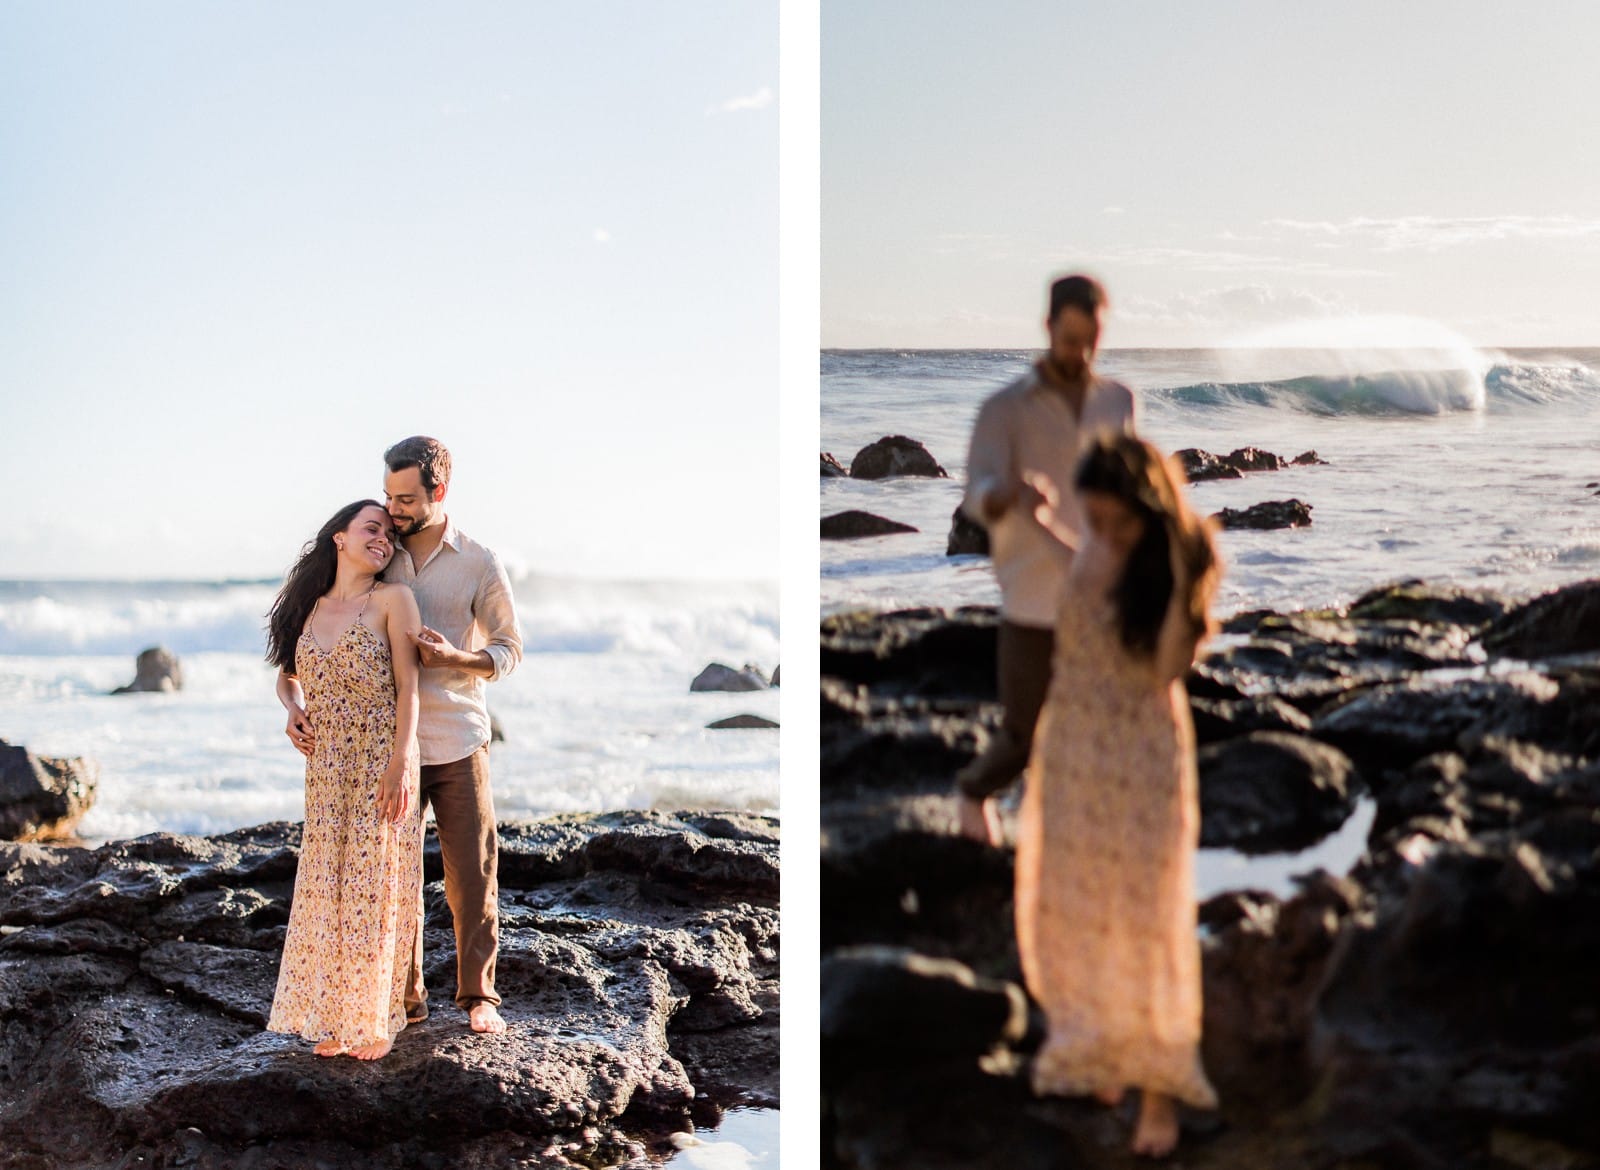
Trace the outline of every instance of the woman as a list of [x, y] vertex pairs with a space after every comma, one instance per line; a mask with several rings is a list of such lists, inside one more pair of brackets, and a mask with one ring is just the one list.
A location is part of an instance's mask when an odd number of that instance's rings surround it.
[[[1091, 444], [1074, 474], [1087, 530], [1075, 552], [1059, 604], [1052, 680], [1031, 754], [1018, 826], [1015, 913], [1019, 949], [1028, 988], [1047, 1014], [1048, 1033], [1031, 1070], [1038, 1094], [1092, 1094], [1115, 1105], [1129, 1086], [1144, 1091], [1132, 1147], [1135, 1153], [1164, 1157], [1177, 1145], [1177, 1101], [1214, 1108], [1217, 1098], [1199, 1062], [1201, 991], [1192, 866], [1199, 831], [1194, 736], [1182, 678], [1211, 625], [1209, 606], [1221, 570], [1211, 533], [1184, 502], [1182, 473], [1139, 439], [1120, 434]], [[1048, 485], [1039, 485], [1045, 497], [1035, 516], [1069, 551], [1078, 538], [1059, 523]]]
[[316, 1040], [315, 1054], [373, 1060], [386, 1056], [406, 1021], [402, 997], [419, 928], [422, 828], [418, 795], [418, 657], [411, 636], [423, 628], [411, 589], [377, 580], [394, 553], [393, 523], [382, 504], [364, 499], [340, 509], [321, 529], [291, 570], [269, 616], [268, 660], [278, 666], [277, 695], [289, 713], [288, 734], [307, 758], [305, 823], [291, 912], [268, 1029]]

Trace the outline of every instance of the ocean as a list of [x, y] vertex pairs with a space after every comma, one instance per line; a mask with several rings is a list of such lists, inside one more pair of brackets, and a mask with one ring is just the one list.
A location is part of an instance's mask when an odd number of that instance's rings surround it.
[[[264, 662], [263, 622], [279, 583], [259, 580], [198, 582], [0, 581], [0, 737], [46, 756], [90, 756], [100, 764], [99, 798], [80, 826], [92, 842], [152, 832], [215, 833], [268, 821], [302, 819], [304, 762], [283, 733], [285, 716], [273, 693], [275, 671]], [[746, 712], [777, 720], [779, 691], [690, 694], [689, 683], [709, 661], [758, 665], [769, 675], [778, 663], [778, 593], [776, 583], [608, 582], [529, 576], [512, 580], [524, 641], [524, 659], [513, 674], [488, 686], [488, 701], [506, 736], [490, 750], [494, 795], [500, 819], [628, 808], [731, 808], [774, 814], [778, 811], [778, 733], [770, 730], [707, 730], [713, 719]], [[111, 696], [108, 691], [133, 679], [136, 653], [159, 643], [179, 654], [185, 685], [178, 693]]]
[[[1600, 349], [1490, 350], [1456, 347], [1425, 349], [1110, 350], [1101, 352], [1096, 368], [1131, 385], [1139, 401], [1141, 434], [1167, 451], [1196, 446], [1221, 454], [1251, 444], [1290, 458], [1310, 448], [1328, 462], [1192, 485], [1191, 500], [1204, 512], [1293, 497], [1312, 505], [1312, 525], [1294, 530], [1226, 532], [1220, 540], [1227, 566], [1218, 611], [1334, 606], [1374, 586], [1405, 576], [1533, 594], [1600, 571]], [[823, 351], [821, 362], [821, 444], [846, 466], [861, 447], [885, 435], [902, 434], [923, 442], [951, 479], [821, 480], [821, 515], [858, 508], [915, 526], [918, 533], [822, 543], [822, 610], [998, 602], [987, 560], [944, 555], [951, 514], [959, 501], [971, 424], [981, 400], [1027, 368], [1034, 351]]]

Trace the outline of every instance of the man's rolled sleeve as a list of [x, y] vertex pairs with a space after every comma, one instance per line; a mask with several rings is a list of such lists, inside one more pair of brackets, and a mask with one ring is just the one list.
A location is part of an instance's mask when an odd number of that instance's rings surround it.
[[522, 639], [508, 577], [498, 558], [491, 556], [490, 564], [484, 574], [474, 606], [475, 615], [487, 638], [485, 649], [495, 667], [489, 681], [497, 681], [515, 669], [522, 657]]
[[1010, 464], [1010, 451], [1004, 417], [999, 403], [991, 400], [981, 407], [974, 426], [967, 459], [967, 483], [961, 507], [971, 519], [987, 527], [990, 519], [984, 514], [983, 501], [989, 493], [1002, 487], [1007, 480]]

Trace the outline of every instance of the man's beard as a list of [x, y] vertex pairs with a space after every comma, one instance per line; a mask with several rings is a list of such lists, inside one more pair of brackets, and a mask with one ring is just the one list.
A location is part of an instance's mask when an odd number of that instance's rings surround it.
[[405, 517], [394, 521], [397, 534], [402, 537], [413, 535], [420, 529], [421, 523], [420, 519]]

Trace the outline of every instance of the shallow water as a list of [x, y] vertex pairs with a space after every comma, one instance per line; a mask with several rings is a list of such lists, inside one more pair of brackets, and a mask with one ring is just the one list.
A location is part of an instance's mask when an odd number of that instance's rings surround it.
[[673, 1135], [683, 1141], [682, 1147], [663, 1161], [679, 1170], [776, 1170], [779, 1165], [779, 1109], [740, 1108], [728, 1110], [715, 1127], [696, 1130], [692, 1135]]
[[1248, 855], [1225, 847], [1197, 850], [1194, 870], [1197, 901], [1203, 901], [1217, 893], [1249, 889], [1266, 891], [1286, 900], [1298, 890], [1295, 878], [1320, 868], [1336, 875], [1346, 875], [1366, 849], [1367, 839], [1376, 811], [1375, 801], [1363, 796], [1345, 823], [1332, 834], [1304, 851]]

